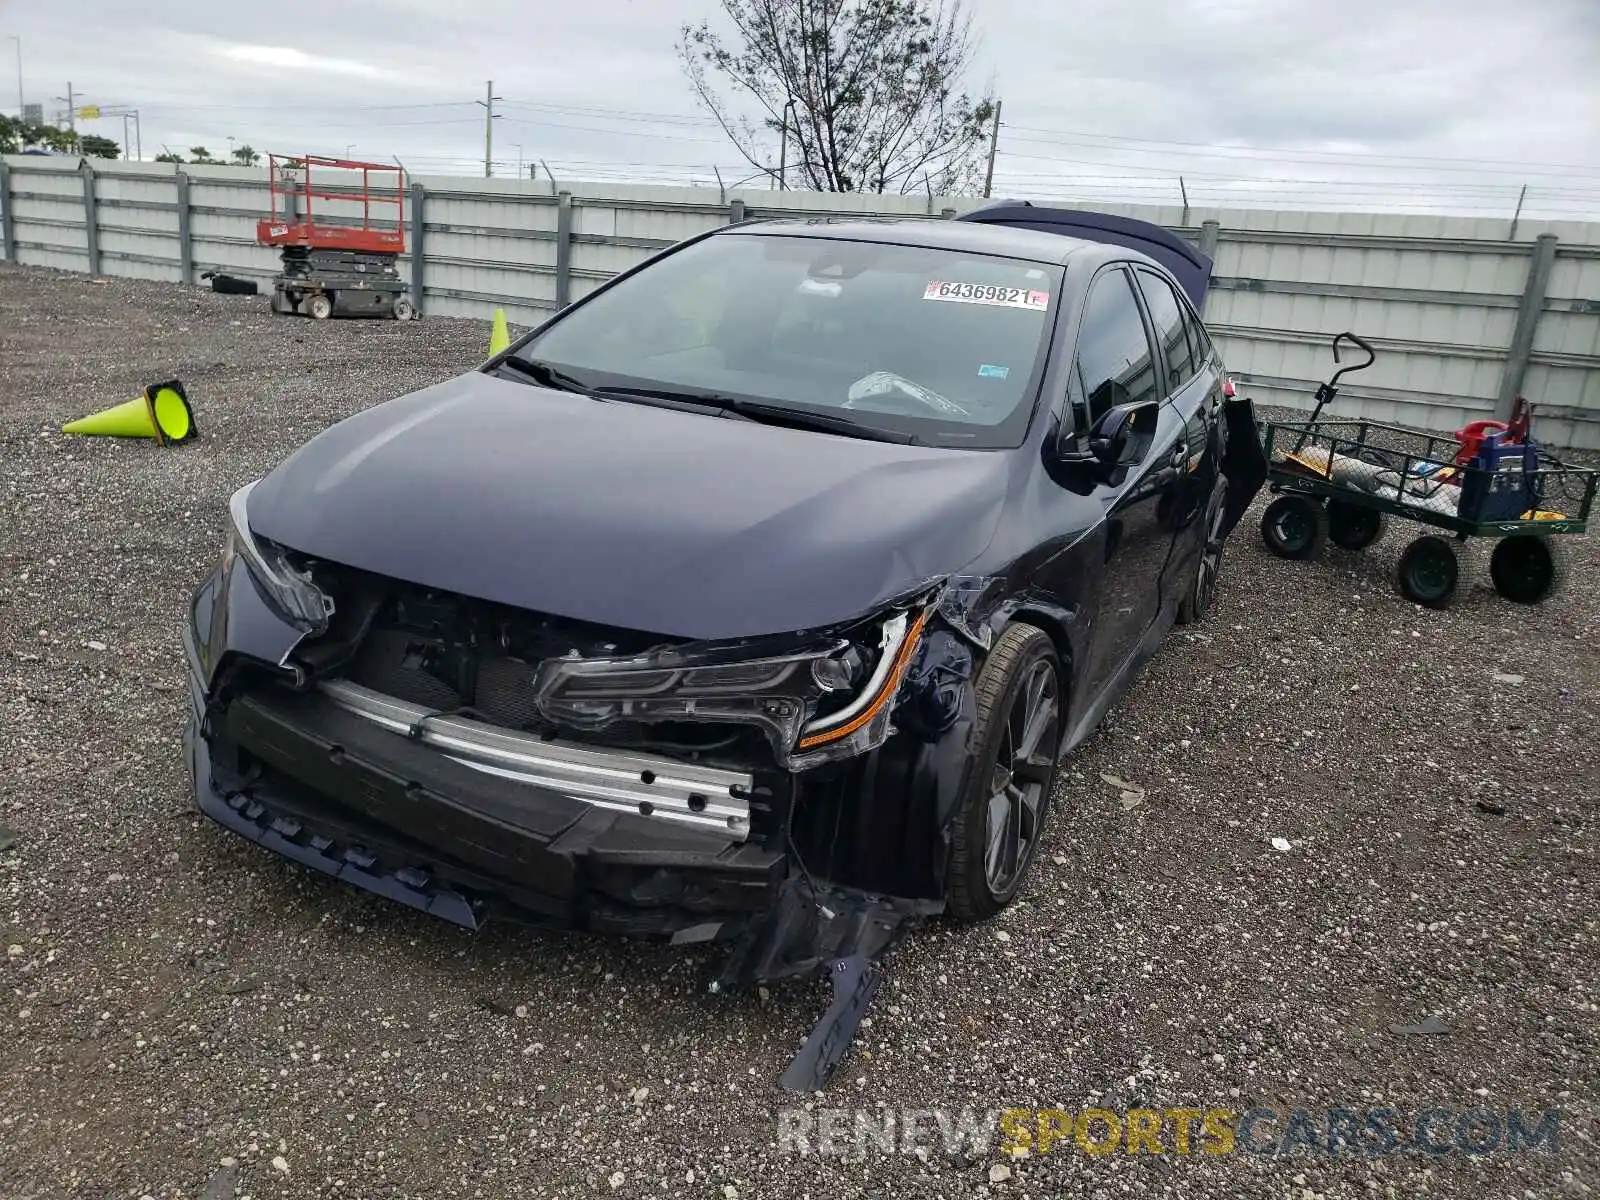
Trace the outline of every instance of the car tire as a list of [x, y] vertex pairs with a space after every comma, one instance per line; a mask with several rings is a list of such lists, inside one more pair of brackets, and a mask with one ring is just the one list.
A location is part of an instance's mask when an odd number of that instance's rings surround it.
[[[973, 748], [963, 779], [953, 826], [951, 854], [945, 889], [949, 913], [959, 922], [970, 923], [990, 918], [1005, 908], [1019, 892], [1042, 840], [1057, 769], [1057, 753], [1065, 718], [1065, 690], [1060, 662], [1051, 638], [1036, 626], [1020, 623], [1011, 625], [996, 642], [975, 681], [976, 717], [970, 743]], [[1037, 719], [1040, 728], [1028, 728]]]
[[1219, 475], [1203, 517], [1204, 539], [1194, 572], [1179, 603], [1176, 622], [1185, 625], [1197, 623], [1204, 618], [1212, 606], [1221, 569], [1226, 537], [1224, 531], [1227, 514], [1227, 479]]
[[1280, 496], [1269, 504], [1262, 517], [1261, 530], [1263, 541], [1269, 551], [1282, 558], [1304, 562], [1317, 557], [1323, 549], [1328, 533], [1328, 517], [1324, 506], [1321, 502], [1303, 496], [1290, 494]]

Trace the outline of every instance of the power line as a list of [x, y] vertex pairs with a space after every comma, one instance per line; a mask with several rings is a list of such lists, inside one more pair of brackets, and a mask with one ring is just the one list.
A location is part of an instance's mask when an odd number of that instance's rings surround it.
[[533, 121], [507, 115], [506, 119], [514, 123], [534, 128], [553, 128], [605, 134], [613, 136], [640, 137], [658, 140], [727, 145], [729, 140], [724, 137], [708, 138], [674, 135], [645, 130], [614, 129], [587, 125], [578, 125], [546, 120]]
[[1246, 182], [1289, 183], [1315, 183], [1335, 186], [1353, 184], [1383, 188], [1429, 187], [1485, 188], [1518, 186], [1514, 183], [1449, 183], [1420, 180], [1399, 181], [1251, 175], [1242, 173], [1227, 174], [1215, 172], [1195, 171], [1184, 168], [1147, 166], [1142, 164], [1110, 162], [1100, 159], [1082, 159], [1059, 156], [1025, 154], [1002, 150], [999, 157], [1020, 160], [1115, 168], [1124, 171], [1149, 173], [1174, 178], [1181, 173], [1187, 178], [1214, 179]]
[[[1262, 146], [1233, 146], [1222, 144], [1141, 138], [1124, 135], [1111, 135], [1069, 130], [1054, 130], [1028, 126], [1018, 126], [1007, 123], [1006, 128], [1055, 135], [1057, 140], [1083, 138], [1103, 142], [1196, 148], [1222, 153], [1259, 153], [1280, 156], [1331, 156], [1348, 159], [1402, 159], [1405, 166], [1420, 161], [1456, 164], [1500, 166], [1518, 170], [1543, 167], [1565, 170], [1590, 171], [1594, 168], [1590, 164], [1525, 162], [1497, 159], [1478, 159], [1449, 156], [1432, 156], [1405, 154], [1387, 154], [1376, 151], [1344, 151], [1327, 149]], [[1016, 139], [1025, 141], [1040, 140], [1023, 137]]]
[[641, 121], [653, 123], [720, 127], [714, 118], [685, 114], [656, 114], [634, 110], [611, 109], [514, 101], [507, 104], [507, 108], [517, 108], [584, 117], [597, 117], [625, 121]]
[[[1179, 173], [1197, 193], [1220, 194], [1235, 204], [1284, 197], [1295, 204], [1350, 203], [1372, 196], [1392, 208], [1426, 205], [1499, 212], [1498, 194], [1526, 182], [1542, 211], [1564, 206], [1589, 214], [1600, 190], [1600, 168], [1578, 164], [1391, 154], [1376, 151], [1231, 145], [1005, 124], [1009, 148], [997, 151], [997, 186], [1004, 190], [1033, 187], [1123, 194], [1176, 195]], [[492, 116], [536, 133], [565, 131], [732, 149], [713, 117], [575, 104], [496, 99]], [[420, 129], [476, 123], [464, 110], [486, 106], [483, 100], [440, 101], [340, 106], [343, 114], [375, 114], [361, 121], [262, 120], [274, 130]], [[708, 152], [708, 163], [596, 159], [551, 159], [559, 168], [609, 176], [687, 177], [697, 182], [726, 163]], [[332, 110], [329, 104], [256, 104], [244, 103], [140, 104], [146, 113], [264, 113], [301, 115]], [[409, 162], [461, 166], [468, 158], [407, 156]], [[1302, 165], [1323, 170], [1305, 178], [1283, 173]], [[1453, 180], [1436, 178], [1447, 173], [1466, 173], [1478, 178]], [[497, 161], [487, 145], [484, 168], [491, 171]], [[1279, 171], [1267, 176], [1251, 172], [1274, 165]], [[1329, 167], [1351, 176], [1330, 179]], [[1153, 157], [1164, 160], [1160, 165], [1136, 160]], [[1092, 168], [1093, 174], [1075, 174], [1073, 168]]]
[[[1315, 162], [1339, 162], [1379, 170], [1412, 170], [1418, 162], [1443, 164], [1435, 169], [1503, 173], [1587, 172], [1582, 178], [1596, 177], [1594, 167], [1577, 163], [1519, 162], [1514, 160], [1404, 154], [1320, 148], [1222, 144], [1052, 128], [1005, 122], [1002, 127], [1013, 134], [1012, 141], [1050, 145], [1080, 145], [1108, 152], [1143, 154], [1169, 153], [1172, 146], [1196, 153], [1190, 157], [1233, 159], [1267, 155], [1276, 161], [1306, 159]], [[504, 109], [673, 128], [719, 128], [713, 117], [682, 113], [655, 113], [611, 107], [509, 100]], [[140, 104], [147, 111], [326, 111], [329, 105], [264, 103]], [[473, 107], [483, 102], [466, 100], [340, 106], [344, 111], [363, 112], [441, 110]], [[630, 132], [588, 124], [540, 121], [550, 127], [633, 136]], [[723, 137], [714, 137], [694, 140], [724, 143]], [[665, 138], [673, 135], [647, 134]]]
[[140, 103], [146, 111], [193, 111], [228, 110], [277, 112], [282, 111], [328, 111], [335, 108], [341, 111], [385, 111], [471, 107], [479, 102], [473, 101], [376, 105], [286, 104], [273, 103], [259, 104], [189, 104]]

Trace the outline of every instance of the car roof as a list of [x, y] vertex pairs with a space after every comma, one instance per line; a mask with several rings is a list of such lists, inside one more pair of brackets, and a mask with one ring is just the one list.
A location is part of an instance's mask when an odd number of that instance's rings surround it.
[[1134, 249], [1163, 265], [1183, 288], [1198, 311], [1203, 305], [1213, 266], [1212, 258], [1171, 230], [1141, 219], [1091, 211], [1057, 208], [1026, 201], [1001, 201], [962, 215], [956, 220], [1012, 228], [1028, 228]]
[[1089, 240], [1025, 228], [920, 218], [851, 218], [819, 217], [806, 219], [755, 219], [719, 231], [720, 235], [756, 234], [881, 242], [970, 253], [983, 253], [1047, 264], [1064, 264], [1070, 259], [1091, 258], [1152, 260], [1134, 250], [1107, 246]]

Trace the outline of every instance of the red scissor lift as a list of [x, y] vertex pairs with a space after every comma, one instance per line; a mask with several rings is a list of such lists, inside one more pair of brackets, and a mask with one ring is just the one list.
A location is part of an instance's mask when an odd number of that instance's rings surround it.
[[[258, 244], [280, 248], [283, 271], [274, 281], [272, 311], [324, 319], [331, 316], [370, 316], [409, 319], [416, 314], [396, 267], [396, 257], [405, 250], [403, 210], [406, 176], [400, 166], [308, 155], [289, 156], [269, 155], [269, 217], [257, 223]], [[352, 173], [360, 172], [359, 187], [353, 182]], [[326, 182], [331, 171], [336, 182]]]

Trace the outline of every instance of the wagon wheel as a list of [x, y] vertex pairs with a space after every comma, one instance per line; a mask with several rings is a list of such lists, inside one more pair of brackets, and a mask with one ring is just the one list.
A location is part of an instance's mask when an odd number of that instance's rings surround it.
[[1333, 499], [1328, 505], [1328, 539], [1342, 549], [1353, 552], [1364, 550], [1382, 537], [1386, 527], [1386, 515], [1379, 510]]
[[1440, 609], [1448, 607], [1458, 596], [1462, 583], [1470, 583], [1471, 571], [1467, 543], [1428, 533], [1418, 537], [1408, 544], [1395, 566], [1395, 583], [1401, 595], [1419, 605]]
[[333, 309], [333, 301], [329, 294], [319, 292], [308, 297], [304, 302], [303, 307], [307, 315], [317, 320], [324, 320], [331, 316]]
[[1328, 534], [1328, 517], [1322, 503], [1300, 495], [1283, 495], [1269, 504], [1262, 517], [1261, 532], [1266, 547], [1277, 556], [1293, 560], [1309, 560], [1320, 554]]
[[1504, 537], [1497, 542], [1490, 558], [1490, 576], [1496, 592], [1505, 598], [1519, 604], [1531, 605], [1541, 603], [1559, 588], [1566, 575], [1568, 556], [1564, 546], [1549, 536], [1521, 534]]

